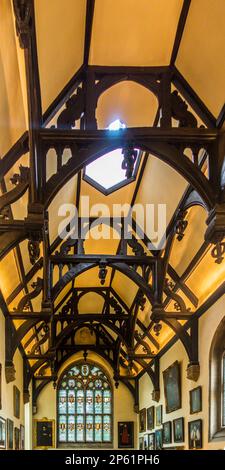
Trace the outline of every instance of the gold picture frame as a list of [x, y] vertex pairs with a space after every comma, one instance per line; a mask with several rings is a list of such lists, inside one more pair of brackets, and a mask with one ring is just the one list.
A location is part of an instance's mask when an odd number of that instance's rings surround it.
[[43, 417], [45, 418], [39, 419], [34, 419], [34, 448], [41, 449], [55, 448], [55, 419], [50, 419]]

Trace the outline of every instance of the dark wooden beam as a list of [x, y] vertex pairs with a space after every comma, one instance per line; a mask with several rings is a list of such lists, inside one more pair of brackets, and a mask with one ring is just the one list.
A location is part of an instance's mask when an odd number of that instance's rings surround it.
[[82, 255], [52, 255], [50, 258], [51, 262], [56, 265], [59, 264], [65, 265], [66, 264], [92, 263], [100, 263], [103, 259], [107, 264], [120, 263], [140, 265], [156, 265], [157, 261], [156, 257], [150, 256], [145, 256], [123, 255], [116, 255], [96, 254], [98, 255], [92, 254], [86, 254]]
[[216, 127], [219, 128], [219, 129], [223, 127], [225, 120], [225, 104], [224, 104], [220, 112], [216, 122]]
[[88, 65], [90, 49], [91, 41], [92, 30], [93, 20], [94, 14], [95, 0], [87, 0], [86, 11], [86, 17], [85, 34], [84, 53], [84, 55], [83, 62], [85, 66]]
[[173, 48], [171, 57], [170, 64], [173, 65], [175, 64], [179, 49], [183, 34], [188, 14], [191, 3], [191, 0], [184, 0], [179, 20], [177, 29]]

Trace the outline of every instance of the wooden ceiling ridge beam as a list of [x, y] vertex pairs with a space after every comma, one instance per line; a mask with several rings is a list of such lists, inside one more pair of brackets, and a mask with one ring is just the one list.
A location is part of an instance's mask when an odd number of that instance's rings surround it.
[[175, 64], [179, 50], [180, 45], [185, 27], [187, 18], [191, 3], [191, 0], [184, 0], [178, 24], [175, 38], [172, 52], [171, 57], [170, 64], [173, 65]]
[[92, 30], [94, 14], [95, 2], [95, 0], [87, 0], [86, 11], [86, 16], [85, 33], [84, 52], [83, 63], [86, 67], [88, 65], [90, 50], [91, 42]]

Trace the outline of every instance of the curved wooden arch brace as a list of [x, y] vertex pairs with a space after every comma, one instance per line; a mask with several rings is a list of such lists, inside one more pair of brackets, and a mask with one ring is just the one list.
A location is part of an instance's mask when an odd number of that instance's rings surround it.
[[89, 144], [86, 149], [76, 150], [76, 155], [73, 154], [72, 158], [60, 169], [60, 174], [56, 174], [51, 177], [46, 184], [46, 197], [45, 204], [46, 209], [57, 193], [66, 183], [70, 179], [80, 170], [87, 165], [107, 153], [122, 147], [130, 140], [134, 147], [152, 154], [170, 166], [189, 182], [202, 198], [209, 210], [213, 208], [215, 201], [215, 196], [211, 185], [209, 181], [197, 166], [192, 163], [174, 144], [162, 142], [159, 137], [159, 142], [149, 141], [147, 136], [141, 138], [136, 135], [129, 134], [124, 131], [119, 137], [113, 137], [107, 143], [104, 135], [103, 142]]
[[52, 378], [48, 378], [50, 379], [44, 379], [36, 388], [35, 385], [35, 381], [33, 381], [33, 391], [32, 398], [33, 414], [36, 414], [37, 412], [37, 400], [41, 392], [48, 384], [52, 382]]
[[98, 83], [95, 86], [95, 103], [97, 108], [98, 99], [103, 93], [111, 88], [115, 85], [122, 82], [131, 81], [140, 85], [147, 89], [157, 97], [159, 102], [161, 101], [161, 92], [159, 83], [157, 81], [157, 77], [152, 79], [146, 76], [146, 77], [135, 75], [130, 76], [130, 75], [125, 73], [120, 75], [114, 76], [116, 75], [108, 75], [100, 79]]
[[[41, 323], [40, 317], [39, 319], [31, 319], [24, 321], [22, 325], [16, 330], [15, 331], [11, 338], [11, 352], [10, 356], [12, 361], [14, 356], [16, 350], [24, 337], [29, 331], [31, 328], [35, 326], [39, 323]], [[11, 322], [12, 321], [9, 317], [9, 321]]]
[[187, 199], [183, 207], [183, 210], [187, 210], [191, 208], [196, 206], [200, 206], [201, 207], [207, 211], [208, 210], [206, 205], [205, 203], [199, 194], [194, 190], [192, 190]]
[[21, 242], [27, 238], [27, 233], [24, 233], [24, 231], [19, 232], [19, 231], [12, 231], [8, 232], [0, 233], [0, 261], [14, 248]]
[[186, 330], [184, 330], [181, 324], [175, 319], [163, 319], [162, 321], [172, 328], [181, 341], [187, 353], [190, 362], [189, 362], [187, 370], [187, 378], [191, 380], [197, 381], [199, 377], [200, 373], [200, 367], [198, 357], [198, 318], [194, 318], [189, 321], [190, 327], [190, 334], [188, 334]]
[[[153, 303], [154, 299], [153, 292], [151, 288], [141, 276], [135, 271], [128, 266], [123, 263], [108, 263], [107, 265], [119, 271], [128, 277], [141, 288], [151, 303]], [[54, 301], [64, 287], [77, 276], [94, 267], [99, 265], [95, 263], [79, 263], [79, 264], [71, 268], [56, 284], [53, 288], [52, 292], [53, 299]]]
[[[58, 349], [59, 347], [67, 336], [73, 331], [73, 329], [81, 324], [90, 323], [91, 320], [83, 319], [78, 317], [72, 322], [56, 337], [56, 344], [53, 349]], [[127, 346], [126, 341], [122, 334], [121, 335], [121, 330], [108, 320], [104, 319], [104, 315], [102, 315], [101, 325], [102, 324], [103, 324], [108, 327], [118, 335], [123, 343]], [[79, 315], [82, 316], [82, 315], [83, 314]], [[113, 314], [112, 317], [113, 319]]]
[[68, 272], [64, 274], [61, 278], [55, 285], [52, 290], [52, 300], [55, 301], [57, 297], [65, 286], [76, 277], [88, 270], [93, 268], [97, 266], [97, 264], [95, 263], [80, 263], [77, 265], [72, 267]]
[[[160, 398], [160, 389], [159, 370], [159, 358], [155, 357], [153, 361], [149, 364], [147, 364], [144, 360], [140, 359], [135, 359], [136, 362], [139, 363], [149, 376], [151, 381], [152, 381], [154, 391], [153, 389], [152, 397], [153, 401], [157, 401], [158, 402]], [[151, 368], [154, 367], [154, 370]]]

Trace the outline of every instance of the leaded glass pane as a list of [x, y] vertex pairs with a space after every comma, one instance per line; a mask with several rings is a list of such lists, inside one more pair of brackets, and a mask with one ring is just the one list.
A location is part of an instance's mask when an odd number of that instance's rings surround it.
[[76, 416], [72, 415], [68, 417], [68, 441], [71, 442], [75, 442], [75, 417]]
[[66, 390], [61, 390], [59, 391], [58, 406], [58, 410], [59, 414], [66, 414], [67, 411], [66, 406], [67, 399], [66, 398]]
[[82, 414], [84, 413], [84, 391], [82, 390], [78, 390], [77, 392], [77, 396], [76, 400], [77, 404], [77, 413]]
[[111, 417], [108, 415], [104, 415], [103, 418], [103, 441], [105, 442], [109, 442], [111, 439]]
[[102, 391], [95, 390], [95, 411], [96, 415], [98, 413], [102, 413]]
[[87, 390], [86, 393], [86, 413], [93, 413], [93, 391], [91, 390]]
[[75, 412], [75, 391], [73, 390], [69, 390], [68, 393], [68, 414], [74, 414]]
[[60, 414], [58, 423], [59, 435], [59, 441], [62, 442], [66, 442], [67, 438], [66, 433], [66, 427], [67, 417], [65, 415], [61, 415]]
[[77, 415], [76, 432], [76, 437], [78, 442], [80, 442], [84, 441], [84, 416], [82, 415]]
[[103, 393], [103, 413], [111, 413], [111, 394], [110, 390], [104, 390]]
[[95, 418], [95, 441], [102, 441], [102, 416], [100, 415], [96, 415]]
[[58, 438], [60, 443], [67, 442], [107, 442], [111, 441], [112, 435], [111, 426], [112, 428], [112, 420], [111, 416], [112, 408], [112, 398], [111, 389], [107, 377], [99, 367], [85, 363], [81, 363], [74, 366], [64, 374], [58, 394]]
[[93, 415], [87, 415], [86, 418], [86, 441], [89, 442], [93, 442], [94, 426], [94, 422]]

